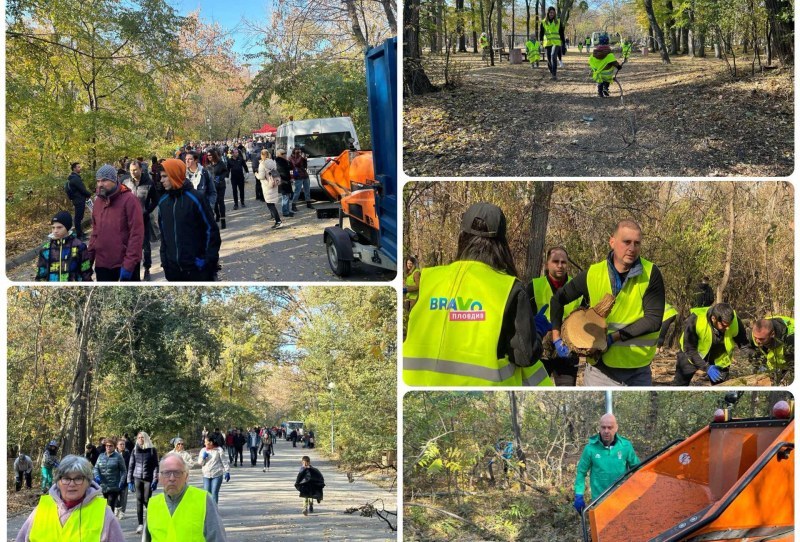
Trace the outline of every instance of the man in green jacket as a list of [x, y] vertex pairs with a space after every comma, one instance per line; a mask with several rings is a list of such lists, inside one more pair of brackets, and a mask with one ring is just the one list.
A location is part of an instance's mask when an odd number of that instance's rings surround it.
[[634, 450], [631, 442], [617, 434], [618, 426], [615, 416], [609, 413], [602, 416], [600, 420], [599, 433], [591, 437], [588, 444], [584, 448], [577, 466], [577, 472], [574, 487], [575, 495], [574, 506], [578, 513], [582, 512], [586, 505], [584, 498], [585, 488], [585, 478], [588, 472], [590, 476], [591, 496], [596, 499], [622, 475], [640, 462]]

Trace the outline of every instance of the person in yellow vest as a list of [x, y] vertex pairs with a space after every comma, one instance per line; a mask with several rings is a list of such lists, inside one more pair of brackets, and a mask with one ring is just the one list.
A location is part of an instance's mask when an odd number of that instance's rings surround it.
[[547, 56], [548, 67], [550, 71], [552, 80], [557, 80], [557, 71], [562, 45], [565, 41], [564, 28], [560, 20], [557, 16], [555, 7], [552, 6], [548, 8], [546, 18], [541, 22], [539, 33], [539, 39], [544, 45]]
[[608, 327], [607, 349], [594, 364], [587, 364], [584, 371], [584, 386], [611, 386], [616, 385], [649, 386], [653, 383], [650, 364], [656, 352], [656, 344], [665, 306], [663, 276], [656, 265], [640, 256], [642, 237], [641, 227], [634, 220], [621, 220], [616, 226], [609, 240], [611, 250], [605, 260], [594, 264], [587, 270], [578, 274], [553, 296], [550, 309], [553, 332], [554, 347], [559, 357], [565, 358], [569, 356], [569, 349], [560, 336], [565, 306], [581, 297], [591, 306], [595, 305], [607, 294], [613, 294], [616, 299], [613, 309], [606, 319]]
[[119, 522], [103, 497], [101, 488], [93, 479], [92, 464], [86, 458], [74, 455], [68, 455], [63, 458], [55, 472], [55, 481], [47, 494], [41, 496], [38, 504], [27, 518], [16, 537], [16, 542], [124, 542], [125, 538]]
[[541, 338], [536, 332], [531, 304], [523, 285], [516, 277], [516, 269], [506, 237], [506, 219], [501, 209], [491, 203], [476, 203], [469, 207], [462, 217], [456, 260], [449, 265], [428, 267], [421, 271], [419, 297], [416, 307], [409, 315], [407, 336], [403, 346], [403, 375], [405, 383], [412, 386], [498, 386], [553, 385], [539, 357], [542, 351]]
[[689, 317], [685, 320], [683, 333], [680, 339], [680, 351], [677, 356], [676, 370], [672, 385], [688, 386], [697, 370], [704, 370], [712, 384], [720, 384], [726, 380], [733, 357], [734, 344], [742, 348], [748, 346], [748, 341], [745, 327], [731, 306], [726, 303], [717, 303], [711, 307], [691, 308]]
[[588, 62], [591, 69], [593, 79], [597, 84], [598, 97], [609, 97], [610, 93], [609, 89], [610, 83], [615, 77], [615, 69], [618, 70], [622, 69], [622, 65], [616, 59], [610, 48], [608, 35], [604, 34], [599, 37], [599, 45], [594, 48]]
[[482, 61], [487, 61], [489, 53], [489, 41], [487, 36], [485, 32], [482, 32], [479, 41], [479, 46], [481, 50], [481, 57]]
[[210, 493], [196, 487], [188, 485], [189, 467], [181, 454], [173, 451], [163, 455], [160, 466], [160, 477], [164, 490], [150, 499], [149, 503], [144, 542], [176, 542], [187, 541], [224, 542], [228, 539], [216, 505]]
[[621, 50], [624, 61], [628, 60], [632, 51], [632, 44], [631, 40], [626, 38], [621, 45]]
[[540, 42], [536, 40], [536, 37], [532, 35], [529, 38], [525, 45], [526, 45], [527, 59], [529, 61], [532, 68], [538, 68], [541, 57], [541, 46]]
[[777, 316], [761, 319], [755, 322], [751, 335], [752, 347], [766, 358], [766, 368], [780, 376], [774, 384], [778, 385], [787, 371], [794, 367], [794, 319], [787, 316]]
[[410, 311], [417, 302], [419, 290], [420, 268], [417, 259], [412, 256], [406, 257], [405, 266], [405, 275], [403, 291], [404, 297], [404, 307], [406, 311]]
[[[533, 303], [532, 307], [542, 307], [538, 310], [535, 321], [538, 333], [543, 337], [551, 328], [549, 306], [554, 293], [572, 279], [568, 274], [569, 262], [566, 250], [562, 247], [552, 247], [546, 252], [545, 274], [532, 280], [527, 289], [528, 294]], [[553, 379], [556, 386], [575, 386], [578, 372], [578, 358], [575, 354], [563, 359], [557, 357], [542, 360], [548, 372]], [[581, 298], [564, 307], [564, 317], [568, 316], [573, 310], [581, 305]]]
[[661, 331], [660, 331], [657, 343], [657, 353], [662, 353], [664, 350], [664, 344], [669, 333], [669, 331], [672, 325], [676, 320], [677, 316], [677, 311], [670, 303], [665, 303], [664, 314], [662, 320]]

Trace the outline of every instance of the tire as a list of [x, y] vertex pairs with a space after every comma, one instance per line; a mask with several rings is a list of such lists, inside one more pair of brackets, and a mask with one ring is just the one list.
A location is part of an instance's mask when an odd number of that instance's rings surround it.
[[351, 271], [351, 262], [349, 261], [339, 259], [338, 255], [339, 251], [337, 246], [333, 237], [329, 235], [325, 240], [328, 262], [334, 274], [341, 277], [346, 277], [350, 275]]

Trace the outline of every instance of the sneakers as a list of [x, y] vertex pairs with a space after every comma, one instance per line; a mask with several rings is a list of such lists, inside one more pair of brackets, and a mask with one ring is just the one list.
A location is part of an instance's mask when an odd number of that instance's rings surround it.
[[125, 519], [125, 512], [120, 509], [119, 511], [118, 509], [118, 518], [120, 521]]
[[141, 524], [139, 524], [136, 530], [136, 534], [141, 534], [143, 531], [143, 525]]
[[239, 207], [238, 203], [235, 203], [233, 208], [234, 210], [238, 210], [239, 208]]
[[558, 61], [558, 67], [563, 68], [564, 66], [563, 62], [560, 58]]
[[306, 207], [310, 209], [314, 209], [314, 208], [311, 202], [306, 202]]
[[610, 97], [610, 93], [609, 90], [605, 89], [603, 91], [603, 96], [606, 97]]
[[279, 229], [283, 227], [283, 226], [282, 222], [278, 222], [272, 226], [272, 229]]
[[262, 472], [266, 472], [266, 468], [262, 468]]
[[244, 202], [243, 200], [241, 206], [243, 208], [247, 207], [246, 206]]
[[151, 279], [150, 270], [149, 268], [145, 268], [143, 278], [144, 281], [150, 281]]

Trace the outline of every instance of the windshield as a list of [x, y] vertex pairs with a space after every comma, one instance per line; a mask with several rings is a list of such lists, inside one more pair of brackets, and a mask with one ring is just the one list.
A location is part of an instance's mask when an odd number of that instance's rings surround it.
[[342, 132], [338, 132], [314, 134], [296, 135], [294, 139], [294, 146], [303, 148], [306, 156], [310, 158], [319, 157], [338, 156], [342, 151], [348, 149], [347, 139], [353, 136], [349, 132], [346, 131]]

